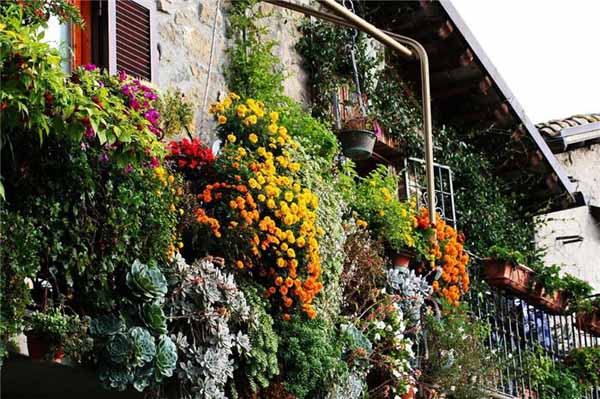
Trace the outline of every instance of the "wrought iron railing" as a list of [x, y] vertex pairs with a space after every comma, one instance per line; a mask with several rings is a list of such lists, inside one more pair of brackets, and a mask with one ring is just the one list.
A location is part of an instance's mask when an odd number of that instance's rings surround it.
[[[548, 357], [557, 362], [562, 361], [573, 348], [596, 346], [600, 345], [600, 339], [578, 329], [576, 325], [575, 314], [553, 315], [529, 304], [525, 301], [488, 285], [475, 274], [475, 283], [479, 289], [473, 290], [468, 300], [473, 314], [480, 319], [489, 322], [490, 331], [487, 341], [489, 348], [497, 352], [502, 360], [502, 368], [492, 382], [491, 390], [514, 397], [528, 399], [543, 399], [536, 395], [536, 387], [532, 385], [526, 362], [527, 354], [539, 347]], [[589, 390], [582, 399], [600, 399], [600, 387], [594, 387]], [[482, 269], [474, 266], [475, 272]]]

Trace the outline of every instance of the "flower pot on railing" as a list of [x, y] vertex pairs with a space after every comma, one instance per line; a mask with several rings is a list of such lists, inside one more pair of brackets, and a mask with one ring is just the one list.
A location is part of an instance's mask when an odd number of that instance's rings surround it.
[[376, 125], [376, 121], [369, 124], [367, 118], [356, 118], [347, 122], [342, 130], [338, 134], [344, 155], [355, 160], [363, 160], [371, 158], [377, 137], [376, 132], [370, 129], [371, 125]]
[[520, 297], [526, 297], [529, 292], [529, 284], [531, 275], [533, 271], [527, 267], [522, 265], [506, 261], [491, 259], [489, 258], [484, 260], [484, 264], [485, 268], [484, 273], [484, 279], [491, 285], [498, 288], [504, 289]]
[[576, 324], [577, 328], [583, 331], [591, 334], [595, 336], [600, 336], [600, 311], [596, 310], [589, 312], [581, 312], [576, 315]]
[[567, 301], [567, 296], [565, 292], [561, 290], [556, 291], [551, 294], [547, 293], [543, 286], [536, 285], [528, 298], [528, 302], [533, 305], [535, 305], [540, 308], [551, 314], [564, 314], [566, 309]]
[[57, 363], [61, 363], [64, 356], [64, 352], [59, 349], [54, 351], [51, 346], [44, 338], [34, 334], [27, 334], [27, 345], [29, 356], [32, 360], [46, 360], [50, 358]]

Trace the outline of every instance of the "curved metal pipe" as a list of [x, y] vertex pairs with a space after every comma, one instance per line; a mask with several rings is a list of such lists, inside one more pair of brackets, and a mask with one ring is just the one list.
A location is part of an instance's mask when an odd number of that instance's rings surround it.
[[[384, 31], [366, 21], [333, 0], [318, 0], [321, 4], [335, 12], [339, 17], [331, 15], [300, 5], [280, 0], [263, 0], [269, 3], [286, 8], [340, 25], [354, 28], [363, 31], [394, 50], [405, 57], [415, 57], [419, 59], [421, 75], [423, 119], [423, 128], [425, 139], [425, 153], [427, 188], [427, 198], [429, 215], [432, 226], [436, 223], [433, 143], [430, 86], [429, 61], [425, 48], [417, 41], [406, 36]], [[403, 44], [407, 45], [414, 50], [407, 48]]]

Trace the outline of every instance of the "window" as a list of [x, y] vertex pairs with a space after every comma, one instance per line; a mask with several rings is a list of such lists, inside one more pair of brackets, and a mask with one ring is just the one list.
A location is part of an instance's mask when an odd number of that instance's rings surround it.
[[[435, 202], [436, 210], [446, 222], [456, 228], [456, 219], [452, 178], [452, 172], [449, 167], [437, 164], [434, 164], [435, 188]], [[409, 158], [405, 160], [405, 186], [406, 194], [408, 199], [415, 198], [419, 208], [427, 206], [427, 192], [425, 163], [422, 159]]]
[[150, 0], [76, 0], [75, 4], [78, 6], [86, 24], [85, 29], [74, 28], [72, 34], [71, 41], [73, 49], [75, 66], [92, 63], [113, 73], [122, 70], [133, 76], [150, 81], [156, 81], [157, 77], [155, 35], [153, 24], [155, 4]]

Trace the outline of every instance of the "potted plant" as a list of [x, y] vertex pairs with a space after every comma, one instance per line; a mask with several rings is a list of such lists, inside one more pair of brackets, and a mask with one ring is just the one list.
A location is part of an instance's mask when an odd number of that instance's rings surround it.
[[484, 278], [490, 285], [507, 290], [520, 297], [526, 297], [529, 291], [530, 279], [534, 271], [523, 265], [525, 260], [523, 255], [517, 251], [513, 251], [497, 246], [492, 246], [488, 253], [488, 258], [484, 259]]
[[582, 301], [579, 302], [576, 307], [576, 325], [578, 329], [596, 336], [600, 336], [600, 297], [595, 297], [595, 298]]
[[55, 308], [48, 311], [35, 311], [30, 314], [26, 321], [27, 329], [25, 333], [27, 337], [27, 344], [29, 356], [34, 360], [52, 360], [60, 364], [64, 356], [64, 344], [69, 332], [69, 327], [72, 321], [70, 317], [63, 314], [59, 309]]
[[565, 290], [565, 285], [564, 280], [559, 276], [560, 267], [556, 265], [546, 266], [539, 262], [532, 265], [534, 272], [531, 276], [530, 281], [530, 293], [528, 300], [530, 303], [552, 314], [561, 314], [565, 312], [567, 305], [568, 296]]
[[367, 116], [360, 116], [348, 120], [344, 123], [342, 128], [338, 135], [342, 146], [343, 153], [348, 157], [355, 160], [364, 160], [371, 157], [377, 139], [381, 134], [381, 128], [378, 123], [374, 118]]

